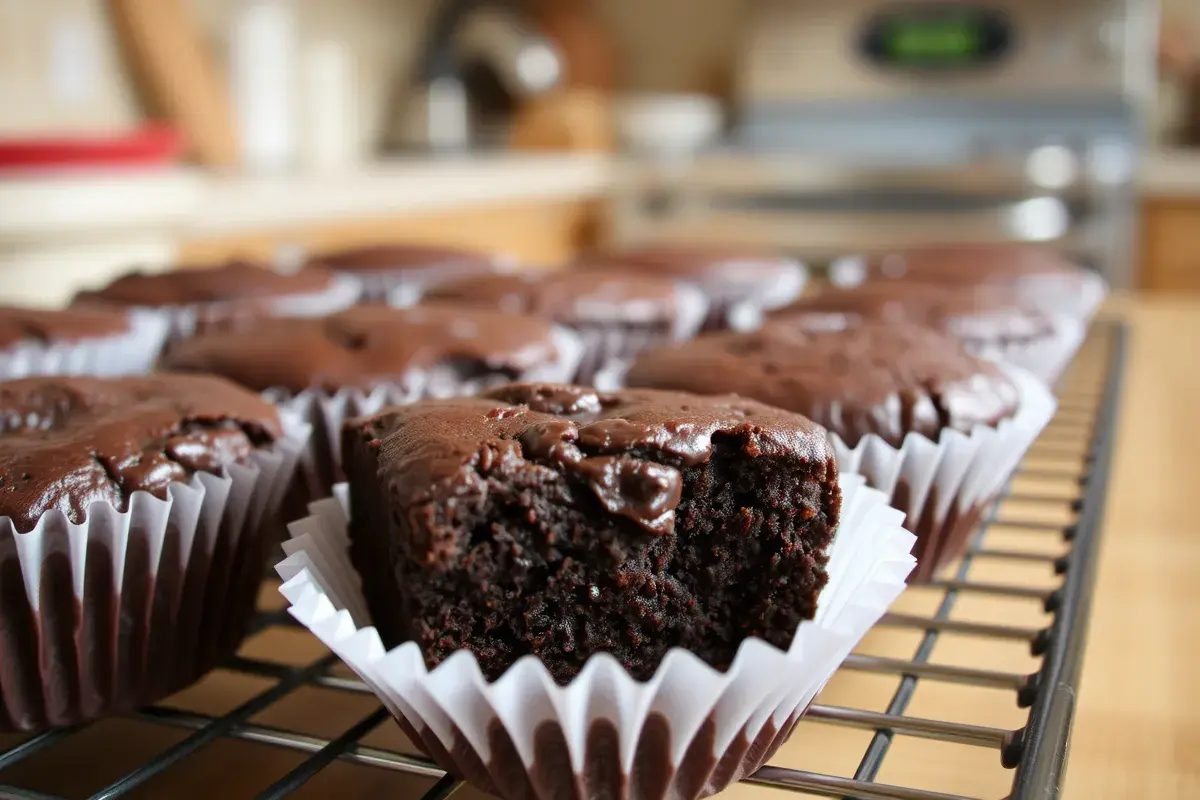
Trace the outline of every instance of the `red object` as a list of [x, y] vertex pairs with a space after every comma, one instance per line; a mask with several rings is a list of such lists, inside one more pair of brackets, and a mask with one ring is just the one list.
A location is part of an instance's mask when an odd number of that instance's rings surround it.
[[76, 138], [0, 139], [0, 169], [101, 166], [138, 166], [159, 165], [175, 161], [182, 149], [182, 137], [175, 129], [162, 125], [148, 125], [129, 133], [112, 137]]

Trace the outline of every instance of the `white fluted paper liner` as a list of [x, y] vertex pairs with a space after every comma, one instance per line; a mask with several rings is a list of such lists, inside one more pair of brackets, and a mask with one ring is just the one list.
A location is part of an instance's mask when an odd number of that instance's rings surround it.
[[[304, 482], [305, 500], [328, 496], [331, 485], [341, 478], [341, 428], [345, 420], [374, 414], [386, 406], [406, 404], [424, 399], [474, 395], [514, 380], [500, 373], [465, 380], [457, 376], [453, 370], [435, 370], [427, 372], [413, 371], [401, 381], [380, 384], [368, 389], [346, 388], [331, 394], [317, 390], [308, 390], [292, 396], [280, 390], [264, 392], [265, 399], [312, 425], [313, 437], [301, 459], [299, 471]], [[570, 383], [577, 372], [585, 347], [576, 332], [555, 327], [552, 334], [557, 356], [555, 360], [534, 367], [517, 377], [517, 381], [560, 383]]]
[[56, 375], [110, 377], [145, 374], [151, 371], [167, 336], [168, 324], [160, 315], [134, 312], [129, 315], [130, 329], [122, 334], [85, 339], [76, 342], [50, 344], [28, 341], [0, 351], [0, 381], [36, 376]]
[[874, 434], [863, 437], [853, 449], [835, 434], [830, 434], [840, 472], [862, 474], [870, 486], [887, 494], [892, 506], [906, 513], [905, 527], [917, 535], [918, 568], [913, 579], [927, 580], [941, 564], [959, 554], [979, 512], [997, 496], [1027, 450], [1053, 416], [1057, 404], [1051, 392], [1037, 377], [1022, 369], [1006, 365], [1002, 367], [1019, 389], [1020, 404], [1016, 414], [994, 427], [978, 425], [969, 434], [947, 429], [935, 441], [916, 433], [909, 433], [898, 449]]
[[138, 308], [139, 312], [158, 315], [164, 318], [168, 326], [167, 338], [168, 343], [190, 338], [200, 331], [236, 326], [240, 320], [251, 319], [261, 315], [278, 316], [318, 317], [335, 313], [357, 303], [362, 293], [361, 284], [351, 276], [335, 275], [328, 289], [320, 292], [265, 298], [247, 298], [235, 300], [170, 306]]
[[[13, 635], [0, 638], [0, 730], [31, 730], [73, 724], [111, 712], [133, 709], [185, 687], [236, 649], [254, 612], [255, 597], [277, 532], [275, 517], [311, 431], [306, 423], [284, 416], [285, 437], [252, 453], [246, 463], [229, 465], [223, 475], [196, 473], [189, 481], [170, 484], [165, 500], [141, 491], [133, 493], [124, 512], [104, 501], [90, 504], [83, 522], [73, 523], [58, 509], [44, 513], [30, 532], [19, 533], [9, 517], [0, 517], [0, 581], [5, 582], [0, 617]], [[24, 590], [9, 583], [19, 578]]]
[[[314, 503], [311, 516], [290, 525], [293, 539], [283, 547], [289, 556], [276, 567], [292, 614], [352, 668], [401, 722], [445, 767], [502, 796], [512, 796], [512, 771], [517, 770], [522, 790], [544, 798], [554, 793], [544, 785], [547, 769], [558, 772], [553, 785], [590, 783], [579, 796], [624, 796], [617, 786], [594, 783], [608, 779], [635, 785], [634, 762], [657, 757], [671, 777], [653, 795], [686, 798], [710, 794], [760, 766], [786, 738], [793, 725], [847, 654], [898, 596], [915, 561], [910, 552], [915, 538], [900, 526], [902, 515], [887, 506], [886, 495], [866, 487], [861, 476], [842, 476], [843, 516], [830, 550], [829, 577], [814, 620], [801, 623], [787, 652], [754, 638], [744, 641], [728, 671], [720, 672], [683, 649], [670, 650], [651, 680], [637, 682], [609, 654], [594, 655], [571, 683], [560, 687], [535, 657], [525, 656], [489, 685], [469, 651], [459, 651], [433, 670], [427, 669], [416, 645], [410, 642], [386, 652], [369, 621], [359, 579], [349, 561], [345, 485], [338, 487], [337, 497]], [[614, 756], [589, 750], [589, 734], [603, 724], [615, 731], [617, 755], [613, 770], [595, 769], [585, 778], [585, 763]], [[569, 763], [537, 764], [539, 741], [548, 726], [558, 729]], [[520, 763], [515, 764], [495, 744], [510, 741]], [[654, 734], [666, 724], [669, 746]], [[497, 724], [505, 736], [496, 739]]]

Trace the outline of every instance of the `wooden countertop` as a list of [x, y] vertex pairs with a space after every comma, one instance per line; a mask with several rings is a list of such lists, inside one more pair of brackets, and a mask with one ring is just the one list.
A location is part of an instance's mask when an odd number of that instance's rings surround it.
[[1200, 633], [1200, 527], [1194, 481], [1200, 480], [1200, 321], [1200, 302], [1153, 300], [1119, 305], [1131, 324], [1131, 338], [1097, 584], [1066, 781], [1067, 798], [1200, 798], [1200, 670], [1195, 662]]
[[[1200, 602], [1200, 527], [1195, 510], [1200, 434], [1200, 303], [1117, 300], [1112, 308], [1131, 323], [1131, 339], [1089, 637], [1064, 792], [1070, 800], [1101, 798], [1200, 798], [1200, 672], [1192, 660], [1200, 635], [1200, 615], [1190, 605]], [[187, 735], [183, 731], [122, 719], [99, 722], [52, 749], [0, 774], [0, 781], [72, 797], [88, 795]], [[272, 747], [222, 740], [163, 773], [131, 796], [151, 798], [252, 797], [301, 761], [300, 755]], [[879, 780], [982, 798], [1000, 798], [1008, 793], [1012, 774], [998, 767], [997, 752], [897, 736]], [[913, 715], [1014, 729], [1024, 723], [1026, 712], [1014, 707], [1012, 692], [922, 680], [908, 712]], [[251, 718], [254, 723], [334, 738], [373, 708], [371, 698], [314, 688], [302, 690]], [[772, 763], [840, 775], [851, 775], [870, 733], [813, 722], [802, 724]], [[340, 762], [320, 772], [296, 797], [418, 797], [430, 780]], [[932, 661], [1027, 673], [1038, 666], [1024, 644], [942, 635]], [[269, 686], [271, 682], [219, 671], [170, 701], [175, 707], [223, 714]], [[896, 685], [897, 677], [842, 669], [822, 694], [821, 703], [882, 710]], [[298, 665], [311, 663], [323, 649], [303, 631], [273, 628], [251, 638], [242, 649], [243, 656]], [[1048, 618], [1027, 600], [971, 596], [961, 599], [954, 613], [1006, 625], [1041, 626]], [[1023, 580], [1054, 586], [1047, 566], [978, 559], [969, 576], [977, 580]], [[918, 631], [877, 627], [861, 650], [878, 655], [911, 652]], [[999, 522], [987, 536], [990, 547], [1030, 546], [1035, 536]], [[902, 596], [896, 611], [927, 612], [940, 595], [915, 587]], [[395, 726], [385, 723], [363, 740], [369, 746], [409, 750]], [[785, 796], [778, 791], [740, 784], [721, 796], [735, 800], [763, 800]], [[1063, 548], [1059, 536], [1042, 533], [1036, 547]], [[1018, 491], [1057, 489], [1026, 480]], [[482, 795], [467, 787], [455, 799], [481, 800]], [[268, 590], [263, 599], [278, 607], [281, 598]], [[0, 748], [10, 745], [14, 737], [0, 737]], [[1011, 517], [1028, 517], [1029, 507]]]

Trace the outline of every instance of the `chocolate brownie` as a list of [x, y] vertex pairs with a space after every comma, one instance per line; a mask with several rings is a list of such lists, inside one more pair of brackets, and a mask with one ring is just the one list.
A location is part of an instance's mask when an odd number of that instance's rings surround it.
[[346, 387], [365, 389], [384, 382], [400, 382], [409, 376], [434, 370], [449, 371], [460, 381], [492, 375], [514, 378], [535, 367], [556, 361], [559, 356], [551, 324], [539, 318], [479, 310], [469, 311], [434, 305], [403, 309], [363, 305], [321, 318], [263, 318], [236, 332], [224, 331], [203, 334], [180, 344], [164, 357], [164, 367], [175, 371], [216, 373], [257, 391], [279, 388], [295, 393], [314, 387], [331, 393]]
[[122, 276], [101, 289], [79, 293], [74, 300], [75, 305], [130, 307], [150, 307], [173, 306], [226, 301], [253, 301], [300, 295], [316, 294], [330, 290], [334, 275], [327, 270], [307, 269], [289, 275], [273, 271], [263, 265], [242, 261], [231, 261], [221, 265], [194, 269], [189, 268], [154, 274], [134, 272]]
[[907, 323], [925, 326], [948, 334], [974, 349], [1003, 345], [1033, 345], [1055, 339], [1059, 327], [1052, 314], [1024, 305], [1001, 293], [968, 291], [915, 282], [874, 282], [850, 289], [825, 291], [799, 300], [770, 314], [769, 320], [810, 327], [842, 327], [868, 321], [892, 324]]
[[18, 531], [29, 531], [46, 511], [59, 508], [72, 522], [82, 522], [91, 503], [105, 501], [124, 511], [133, 492], [145, 491], [164, 499], [170, 482], [188, 480], [196, 471], [219, 473], [225, 465], [245, 460], [252, 450], [273, 443], [282, 433], [276, 410], [253, 394], [217, 377], [162, 374], [148, 377], [117, 379], [69, 378], [32, 378], [0, 383], [0, 516], [11, 517]]
[[1016, 387], [996, 365], [968, 354], [960, 343], [932, 330], [914, 325], [867, 323], [840, 329], [807, 329], [796, 325], [774, 324], [752, 333], [709, 334], [676, 348], [658, 348], [642, 353], [626, 375], [627, 385], [710, 394], [734, 393], [809, 417], [840, 436], [851, 447], [864, 436], [873, 433], [898, 448], [909, 431], [937, 441], [943, 428], [968, 432], [977, 425], [993, 426], [1016, 413], [1019, 398]]
[[347, 423], [343, 432], [344, 461], [352, 495], [351, 554], [385, 645], [416, 641], [431, 667], [461, 648], [473, 651], [485, 675], [494, 680], [519, 657], [533, 653], [560, 684], [574, 677], [592, 654], [611, 653], [639, 680], [651, 677], [669, 648], [684, 647], [718, 669], [727, 669], [743, 639], [755, 636], [786, 649], [801, 621], [812, 618], [826, 578], [827, 549], [838, 523], [841, 500], [833, 454], [824, 431], [806, 418], [737, 397], [710, 397], [646, 390], [605, 393], [564, 384], [511, 384], [474, 398], [420, 402]]
[[864, 258], [843, 259], [831, 265], [831, 279], [836, 285], [847, 287], [870, 282], [904, 281], [992, 292], [1001, 292], [1016, 302], [1049, 311], [1076, 313], [1095, 305], [1104, 294], [1104, 282], [1099, 276], [1049, 248], [1031, 245], [1009, 244], [968, 244], [934, 245], [878, 254]]
[[9, 306], [0, 306], [0, 347], [9, 347], [25, 342], [35, 342], [43, 344], [72, 343], [84, 340], [122, 335], [130, 331], [130, 321], [124, 313], [100, 311], [32, 309]]
[[578, 260], [577, 269], [657, 275], [692, 285], [703, 292], [709, 303], [707, 317], [703, 324], [703, 330], [746, 329], [760, 324], [763, 310], [784, 305], [799, 296], [805, 281], [805, 272], [799, 263], [775, 253], [751, 248], [728, 248], [663, 246], [592, 254]]
[[503, 273], [458, 280], [432, 289], [424, 295], [426, 300], [498, 309], [511, 313], [533, 314], [567, 325], [604, 323], [611, 324], [654, 324], [669, 330], [678, 312], [678, 294], [675, 281], [657, 276], [563, 269], [537, 273]]
[[494, 268], [496, 259], [489, 255], [457, 248], [415, 244], [384, 244], [330, 252], [313, 258], [307, 268], [323, 268], [339, 272], [366, 273], [381, 271], [391, 271], [400, 272], [442, 267], [471, 268], [480, 272], [489, 272]]
[[610, 271], [617, 269], [641, 270], [678, 279], [719, 276], [724, 279], [740, 283], [754, 283], [773, 280], [780, 275], [797, 269], [795, 262], [769, 251], [750, 248], [660, 246], [592, 253], [582, 257], [575, 264], [576, 268]]

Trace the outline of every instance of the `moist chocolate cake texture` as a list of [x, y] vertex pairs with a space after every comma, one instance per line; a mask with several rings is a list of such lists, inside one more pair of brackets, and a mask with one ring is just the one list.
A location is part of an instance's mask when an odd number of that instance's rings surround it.
[[474, 653], [485, 675], [493, 680], [522, 655], [536, 655], [559, 683], [571, 680], [594, 653], [610, 652], [638, 679], [649, 679], [670, 647], [684, 647], [720, 670], [728, 667], [743, 639], [754, 636], [786, 649], [801, 621], [814, 616], [841, 504], [833, 455], [823, 430], [803, 417], [737, 397], [707, 397], [643, 389], [606, 393], [565, 385], [513, 384], [479, 397], [419, 402], [345, 424], [344, 458], [352, 496], [351, 555], [385, 646], [416, 641], [430, 667], [464, 647]]
[[641, 353], [626, 375], [627, 385], [710, 394], [734, 393], [804, 415], [833, 432], [852, 448], [866, 435], [875, 434], [898, 448], [907, 433], [914, 432], [936, 441], [945, 428], [969, 433], [977, 425], [993, 426], [1015, 414], [1019, 404], [1018, 389], [997, 365], [968, 354], [959, 342], [930, 329], [904, 323], [886, 324], [868, 322], [844, 328], [823, 329], [785, 323], [774, 323], [752, 333], [709, 334], [680, 346], [658, 348]]
[[219, 473], [227, 464], [244, 461], [254, 449], [271, 444], [282, 434], [276, 410], [260, 398], [218, 377], [161, 374], [148, 377], [118, 379], [68, 378], [32, 378], [0, 383], [0, 515], [11, 518], [19, 532], [30, 531], [45, 512], [60, 509], [72, 522], [81, 523], [93, 502], [107, 502], [124, 511], [133, 492], [144, 491], [164, 499], [169, 483], [188, 480], [195, 472]]

